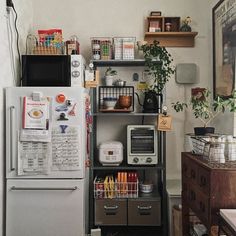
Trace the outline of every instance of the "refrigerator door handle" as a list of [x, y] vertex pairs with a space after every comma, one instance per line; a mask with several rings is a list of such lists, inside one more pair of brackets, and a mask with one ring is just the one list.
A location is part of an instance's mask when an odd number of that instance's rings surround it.
[[15, 119], [14, 121], [15, 115], [15, 108], [16, 107], [12, 106], [10, 108], [10, 171], [14, 171], [16, 169], [14, 161], [15, 153], [15, 146], [13, 142], [14, 136], [15, 138], [14, 132], [15, 128], [14, 130]]
[[18, 187], [12, 186], [10, 190], [11, 190], [15, 191], [14, 190], [18, 191], [16, 190], [25, 191], [34, 191], [36, 190], [49, 191], [53, 190], [52, 191], [56, 190], [59, 191], [57, 190], [73, 191], [77, 190], [78, 188], [77, 186], [71, 187], [60, 187], [62, 188], [58, 187], [53, 188], [49, 187], [51, 188], [43, 187]]

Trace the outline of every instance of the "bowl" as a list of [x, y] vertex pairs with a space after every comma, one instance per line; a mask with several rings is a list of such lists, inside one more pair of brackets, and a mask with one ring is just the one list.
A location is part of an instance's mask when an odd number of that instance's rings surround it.
[[143, 193], [151, 193], [153, 190], [153, 184], [151, 183], [140, 183], [140, 191]]
[[122, 95], [120, 95], [119, 98], [119, 107], [121, 108], [128, 109], [132, 104], [132, 96]]
[[111, 110], [115, 108], [113, 107], [115, 107], [117, 102], [117, 98], [109, 97], [105, 97], [107, 98], [103, 98], [103, 104], [106, 109]]

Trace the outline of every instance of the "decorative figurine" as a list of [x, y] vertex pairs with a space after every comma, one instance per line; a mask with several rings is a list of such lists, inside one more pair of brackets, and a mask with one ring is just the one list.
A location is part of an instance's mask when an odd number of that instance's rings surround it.
[[183, 21], [183, 25], [180, 27], [180, 31], [185, 32], [191, 32], [192, 30], [189, 24], [191, 23], [191, 17], [187, 16]]

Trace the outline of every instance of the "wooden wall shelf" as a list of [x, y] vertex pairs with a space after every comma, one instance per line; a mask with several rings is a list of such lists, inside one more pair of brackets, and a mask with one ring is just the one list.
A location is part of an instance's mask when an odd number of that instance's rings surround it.
[[145, 41], [149, 42], [147, 43], [151, 43], [155, 40], [159, 41], [161, 46], [170, 47], [194, 47], [194, 40], [195, 36], [199, 33], [195, 32], [146, 32], [145, 35]]

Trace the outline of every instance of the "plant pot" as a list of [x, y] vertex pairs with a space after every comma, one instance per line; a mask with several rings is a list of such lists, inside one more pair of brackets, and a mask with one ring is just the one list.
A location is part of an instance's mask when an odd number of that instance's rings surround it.
[[194, 134], [197, 135], [205, 135], [209, 133], [212, 134], [214, 134], [215, 128], [213, 127], [195, 127], [194, 130]]
[[114, 81], [114, 76], [106, 76], [105, 78], [105, 82], [106, 86], [112, 86]]

